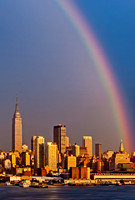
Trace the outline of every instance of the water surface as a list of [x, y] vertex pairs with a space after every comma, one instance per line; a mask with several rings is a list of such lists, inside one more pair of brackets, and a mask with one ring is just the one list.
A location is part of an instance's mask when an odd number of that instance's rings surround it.
[[49, 188], [23, 188], [16, 186], [0, 186], [0, 200], [41, 200], [46, 199], [51, 200], [49, 199], [60, 200], [74, 200], [72, 199], [79, 200], [89, 199], [94, 200], [121, 200], [126, 200], [135, 199], [135, 186], [101, 186], [85, 187], [65, 186], [49, 186]]

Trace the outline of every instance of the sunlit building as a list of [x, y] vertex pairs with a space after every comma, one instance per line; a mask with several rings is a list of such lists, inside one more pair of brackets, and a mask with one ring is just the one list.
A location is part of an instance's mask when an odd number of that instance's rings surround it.
[[36, 136], [32, 136], [31, 139], [31, 149], [34, 154], [35, 154], [35, 142]]
[[72, 167], [76, 167], [76, 157], [72, 155], [71, 156], [67, 156], [66, 160], [67, 166], [67, 170], [69, 170], [71, 166]]
[[40, 168], [44, 168], [45, 164], [45, 139], [43, 137], [39, 136], [37, 136], [35, 140], [35, 169]]
[[72, 146], [72, 154], [77, 157], [80, 155], [80, 146], [76, 144], [75, 144], [73, 145]]
[[22, 152], [21, 155], [22, 161], [22, 165], [25, 166], [30, 166], [30, 160], [31, 162], [30, 157], [30, 156], [29, 152]]
[[50, 170], [57, 170], [57, 144], [52, 142], [47, 142], [46, 149], [46, 165], [48, 165]]
[[22, 119], [18, 109], [18, 104], [16, 100], [16, 105], [15, 112], [13, 116], [12, 123], [12, 150], [14, 151], [18, 150], [17, 151], [21, 152], [22, 150]]
[[87, 148], [87, 152], [91, 158], [92, 156], [92, 137], [90, 136], [83, 136], [83, 147], [86, 147]]
[[124, 149], [123, 141], [121, 139], [119, 150], [119, 152], [115, 152], [112, 157], [111, 159], [110, 166], [110, 170], [119, 170], [119, 166], [122, 166], [119, 164], [126, 164], [130, 163], [130, 157], [129, 155]]
[[12, 167], [15, 167], [16, 165], [16, 155], [14, 153], [10, 153], [12, 154], [9, 154], [9, 156], [11, 163]]
[[65, 146], [68, 147], [69, 147], [69, 137], [67, 136], [65, 136]]

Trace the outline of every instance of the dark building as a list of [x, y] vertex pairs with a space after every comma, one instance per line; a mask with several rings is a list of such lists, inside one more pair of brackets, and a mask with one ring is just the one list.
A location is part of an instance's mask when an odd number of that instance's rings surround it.
[[34, 154], [35, 154], [35, 142], [36, 136], [32, 136], [31, 141], [31, 149]]
[[54, 126], [54, 141], [58, 146], [58, 148], [59, 152], [63, 154], [66, 150], [66, 143], [65, 139], [66, 135], [66, 126], [64, 125], [58, 124], [60, 125]]
[[96, 145], [95, 143], [95, 154], [97, 158], [101, 158], [102, 150], [102, 144], [101, 143], [97, 143]]

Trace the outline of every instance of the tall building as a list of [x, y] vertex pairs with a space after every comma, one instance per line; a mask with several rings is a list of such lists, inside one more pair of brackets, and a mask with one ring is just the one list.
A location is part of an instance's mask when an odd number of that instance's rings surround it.
[[52, 142], [47, 142], [46, 151], [46, 164], [49, 166], [49, 170], [57, 170], [57, 144]]
[[87, 149], [87, 155], [88, 153], [91, 158], [92, 156], [92, 137], [90, 136], [83, 136], [83, 147], [86, 147]]
[[102, 144], [101, 143], [97, 143], [96, 145], [95, 143], [95, 153], [96, 157], [101, 158], [102, 150]]
[[32, 136], [31, 139], [31, 149], [34, 154], [35, 154], [35, 142], [36, 136]]
[[8, 153], [8, 158], [10, 159], [12, 167], [14, 168], [16, 165], [16, 157], [15, 153], [11, 152]]
[[22, 162], [21, 162], [23, 166], [30, 166], [30, 155], [28, 151], [26, 152], [22, 152], [21, 155]]
[[76, 144], [75, 143], [72, 147], [72, 154], [77, 157], [80, 155], [80, 146]]
[[87, 153], [88, 155], [87, 151], [87, 147], [80, 147], [80, 156], [83, 156], [84, 157]]
[[76, 167], [76, 157], [72, 155], [71, 156], [67, 156], [66, 158], [67, 170], [69, 170], [71, 166], [72, 167]]
[[44, 168], [45, 162], [45, 147], [44, 149], [45, 139], [43, 137], [39, 136], [37, 136], [35, 140], [35, 169], [42, 168]]
[[119, 170], [117, 169], [121, 170], [120, 167], [121, 169], [122, 165], [126, 165], [125, 166], [130, 164], [130, 156], [124, 149], [123, 141], [121, 139], [119, 150], [119, 152], [115, 152], [112, 156], [110, 160], [111, 161], [110, 164], [109, 169], [112, 170]]
[[124, 152], [124, 147], [122, 139], [121, 140], [119, 150], [119, 152]]
[[18, 109], [18, 104], [16, 99], [16, 103], [15, 112], [13, 116], [12, 123], [12, 150], [14, 151], [18, 150], [17, 151], [21, 152], [22, 150], [22, 119]]
[[65, 136], [65, 146], [68, 147], [69, 147], [69, 137], [67, 136]]
[[57, 144], [59, 152], [63, 154], [66, 150], [66, 143], [65, 139], [66, 135], [66, 126], [64, 125], [58, 124], [60, 125], [54, 126], [54, 142]]

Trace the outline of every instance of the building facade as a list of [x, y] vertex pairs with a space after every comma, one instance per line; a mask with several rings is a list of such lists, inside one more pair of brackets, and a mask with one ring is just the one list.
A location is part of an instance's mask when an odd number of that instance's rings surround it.
[[49, 167], [49, 170], [57, 170], [57, 151], [58, 153], [57, 148], [57, 144], [52, 142], [47, 142], [46, 151], [46, 163]]
[[77, 157], [80, 155], [80, 146], [76, 144], [75, 143], [72, 147], [72, 154]]
[[32, 136], [31, 139], [31, 149], [34, 154], [35, 154], [35, 142], [36, 136]]
[[54, 126], [54, 142], [57, 144], [59, 152], [63, 154], [64, 154], [64, 153], [66, 150], [66, 140], [65, 142], [66, 138], [65, 140], [66, 136], [66, 126], [64, 125], [58, 124], [60, 125]]
[[130, 156], [124, 148], [123, 142], [121, 139], [119, 150], [119, 152], [115, 152], [112, 156], [110, 160], [110, 170], [116, 170], [116, 171], [120, 169], [118, 168], [122, 165], [120, 164], [130, 164]]
[[67, 156], [66, 160], [67, 166], [67, 170], [69, 170], [71, 166], [72, 167], [76, 167], [76, 157], [72, 155], [71, 156]]
[[69, 137], [67, 136], [65, 136], [65, 146], [68, 147], [69, 147]]
[[95, 143], [95, 154], [97, 158], [101, 158], [102, 152], [102, 144], [101, 143], [97, 143], [96, 145]]
[[35, 169], [42, 168], [44, 168], [45, 164], [45, 139], [41, 136], [37, 136], [35, 140]]
[[90, 136], [83, 136], [83, 147], [86, 147], [87, 149], [87, 155], [88, 153], [91, 158], [92, 156], [92, 137]]
[[14, 151], [18, 150], [17, 151], [21, 152], [22, 150], [22, 119], [18, 109], [18, 104], [16, 100], [16, 105], [15, 112], [13, 116], [12, 123], [12, 150]]

